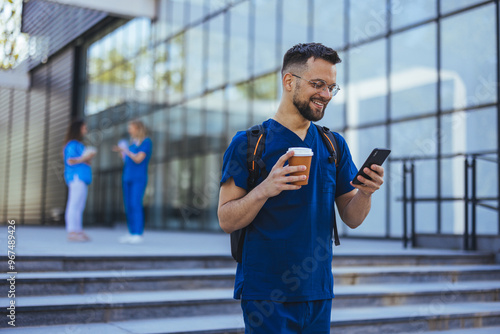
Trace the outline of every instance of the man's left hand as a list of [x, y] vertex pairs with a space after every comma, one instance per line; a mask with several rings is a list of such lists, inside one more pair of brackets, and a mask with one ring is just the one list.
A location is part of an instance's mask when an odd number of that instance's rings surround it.
[[365, 174], [369, 176], [372, 180], [369, 180], [360, 175], [356, 178], [363, 184], [359, 185], [354, 184], [351, 180], [351, 185], [356, 188], [365, 195], [370, 196], [379, 189], [384, 182], [383, 180], [384, 174], [384, 167], [374, 164], [370, 168], [366, 168], [363, 170]]

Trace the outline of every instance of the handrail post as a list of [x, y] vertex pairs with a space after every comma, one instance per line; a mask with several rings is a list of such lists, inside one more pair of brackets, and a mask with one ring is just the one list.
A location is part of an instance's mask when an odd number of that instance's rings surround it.
[[472, 225], [471, 236], [472, 250], [477, 250], [477, 239], [476, 228], [477, 222], [476, 218], [477, 198], [476, 175], [476, 156], [472, 156], [472, 163], [471, 167], [472, 171]]
[[412, 162], [411, 167], [411, 234], [412, 248], [416, 248], [416, 231], [415, 233], [416, 225], [416, 206], [415, 185], [415, 166], [414, 162]]
[[464, 244], [464, 250], [469, 250], [469, 173], [468, 168], [469, 170], [468, 156], [465, 156], [464, 163], [464, 234], [463, 238]]
[[407, 248], [408, 246], [407, 215], [407, 186], [406, 175], [407, 171], [406, 164], [406, 160], [404, 160], [403, 163], [403, 174], [402, 172], [403, 178], [403, 237], [403, 244], [404, 248]]

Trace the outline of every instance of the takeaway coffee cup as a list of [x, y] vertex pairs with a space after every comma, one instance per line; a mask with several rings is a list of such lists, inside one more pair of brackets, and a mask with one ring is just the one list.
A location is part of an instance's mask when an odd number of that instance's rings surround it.
[[300, 185], [307, 185], [308, 183], [311, 161], [313, 155], [313, 151], [309, 148], [299, 147], [292, 147], [288, 149], [287, 153], [291, 151], [295, 152], [293, 156], [288, 160], [290, 166], [306, 165], [306, 170], [293, 173], [290, 174], [291, 176], [306, 175], [307, 178], [305, 180], [294, 182], [291, 184]]

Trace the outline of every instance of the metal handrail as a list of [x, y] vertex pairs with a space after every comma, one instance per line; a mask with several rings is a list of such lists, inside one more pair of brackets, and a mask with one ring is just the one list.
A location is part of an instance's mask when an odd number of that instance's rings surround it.
[[[465, 250], [477, 250], [477, 206], [485, 207], [492, 210], [499, 211], [500, 203], [500, 194], [495, 197], [477, 197], [477, 160], [480, 160], [499, 164], [500, 160], [486, 156], [494, 154], [498, 155], [498, 151], [486, 151], [467, 154], [459, 153], [458, 154], [442, 155], [441, 158], [454, 158], [463, 156], [465, 168], [464, 175], [465, 194], [463, 198], [459, 198], [425, 197], [417, 198], [415, 192], [415, 161], [420, 160], [435, 160], [437, 157], [426, 156], [399, 158], [393, 158], [389, 161], [399, 161], [403, 162], [403, 195], [402, 199], [403, 205], [403, 246], [407, 248], [409, 239], [408, 236], [408, 204], [411, 204], [411, 229], [410, 234], [412, 247], [416, 245], [415, 220], [415, 203], [421, 201], [453, 201], [460, 200], [464, 201], [465, 213], [465, 221], [463, 241]], [[496, 200], [499, 204], [495, 206], [484, 203], [484, 201], [491, 201]], [[408, 198], [408, 192], [407, 175], [410, 175], [410, 195]], [[471, 215], [472, 221], [470, 225], [469, 221], [469, 209], [471, 209]], [[500, 234], [500, 222], [498, 234]]]

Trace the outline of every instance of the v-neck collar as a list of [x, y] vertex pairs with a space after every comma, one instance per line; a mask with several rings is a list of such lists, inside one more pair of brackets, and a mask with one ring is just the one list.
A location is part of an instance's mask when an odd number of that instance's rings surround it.
[[294, 143], [300, 143], [300, 146], [312, 147], [313, 142], [315, 137], [313, 132], [314, 128], [312, 122], [310, 122], [309, 127], [307, 131], [306, 136], [303, 141], [295, 132], [294, 132], [283, 125], [277, 121], [271, 118], [270, 120], [271, 122], [271, 128], [275, 128], [278, 132], [283, 131], [287, 133], [286, 138], [290, 140], [294, 145], [298, 145]]

